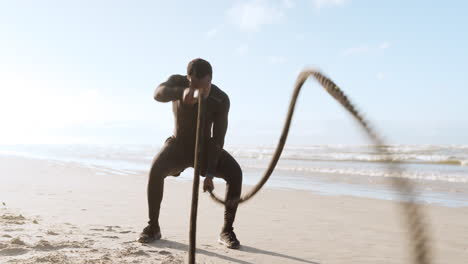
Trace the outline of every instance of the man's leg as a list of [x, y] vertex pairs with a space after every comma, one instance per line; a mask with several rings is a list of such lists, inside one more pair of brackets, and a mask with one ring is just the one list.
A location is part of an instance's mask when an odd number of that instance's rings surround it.
[[149, 216], [149, 224], [143, 231], [140, 237], [139, 241], [143, 243], [147, 243], [160, 238], [161, 236], [160, 231], [159, 220], [160, 206], [163, 198], [164, 182], [165, 177], [169, 175], [174, 175], [181, 172], [184, 169], [183, 150], [173, 138], [169, 138], [160, 151], [153, 160], [152, 166], [149, 175], [149, 179], [147, 189], [147, 193]]
[[226, 201], [224, 217], [224, 224], [220, 236], [220, 242], [230, 248], [238, 248], [240, 244], [233, 231], [233, 226], [238, 206], [238, 201], [240, 197], [242, 188], [242, 171], [239, 165], [233, 157], [226, 151], [222, 149], [219, 159], [215, 175], [226, 180], [226, 195], [225, 199]]

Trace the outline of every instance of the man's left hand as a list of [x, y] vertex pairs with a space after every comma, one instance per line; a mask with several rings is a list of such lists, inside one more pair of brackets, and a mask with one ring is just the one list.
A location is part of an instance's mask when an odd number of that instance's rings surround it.
[[206, 176], [204, 182], [203, 187], [203, 191], [206, 192], [206, 191], [211, 192], [214, 190], [214, 185], [212, 179], [212, 177], [210, 176]]

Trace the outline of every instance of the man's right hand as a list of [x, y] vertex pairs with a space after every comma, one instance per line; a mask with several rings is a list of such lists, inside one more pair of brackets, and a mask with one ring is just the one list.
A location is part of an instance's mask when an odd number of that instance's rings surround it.
[[182, 100], [184, 104], [192, 105], [196, 103], [197, 102], [197, 98], [194, 97], [195, 88], [188, 87], [184, 89], [183, 96]]

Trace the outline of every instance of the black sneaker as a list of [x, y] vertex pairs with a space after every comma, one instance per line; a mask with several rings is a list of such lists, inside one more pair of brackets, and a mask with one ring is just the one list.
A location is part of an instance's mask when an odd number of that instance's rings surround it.
[[160, 229], [159, 227], [156, 227], [149, 225], [143, 229], [143, 231], [140, 235], [138, 242], [143, 243], [150, 243], [161, 238], [161, 234]]
[[220, 234], [218, 242], [221, 244], [225, 245], [227, 248], [234, 249], [239, 249], [240, 245], [240, 243], [235, 234], [232, 230], [231, 231], [227, 231], [223, 232]]

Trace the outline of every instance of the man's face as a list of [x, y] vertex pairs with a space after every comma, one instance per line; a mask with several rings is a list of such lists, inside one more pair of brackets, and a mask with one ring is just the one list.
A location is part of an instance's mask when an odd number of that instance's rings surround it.
[[211, 75], [206, 75], [205, 77], [201, 78], [196, 78], [198, 77], [188, 75], [188, 78], [190, 82], [190, 87], [194, 89], [198, 89], [208, 91], [211, 87], [211, 82], [212, 78]]

